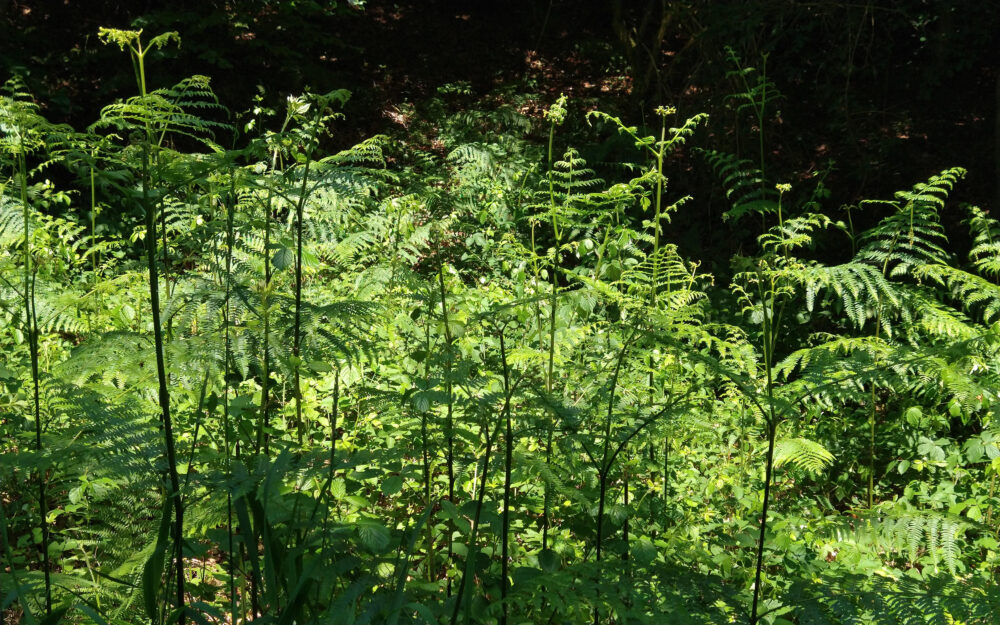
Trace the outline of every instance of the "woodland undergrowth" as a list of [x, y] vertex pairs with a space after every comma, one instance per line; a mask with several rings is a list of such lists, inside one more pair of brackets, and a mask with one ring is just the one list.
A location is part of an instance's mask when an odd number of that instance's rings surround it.
[[[515, 102], [484, 110], [456, 107], [449, 98], [463, 86], [445, 86], [407, 131], [329, 152], [347, 91], [293, 95], [273, 109], [264, 96], [238, 115], [217, 102], [207, 76], [191, 76], [170, 87], [146, 85], [147, 54], [180, 39], [104, 28], [101, 39], [120, 48], [135, 72], [135, 96], [107, 105], [93, 125], [81, 130], [50, 123], [16, 77], [6, 82], [0, 101], [0, 607], [6, 623], [540, 623], [995, 623], [1000, 612], [997, 473], [1000, 469], [1000, 332], [1000, 225], [986, 210], [949, 201], [966, 172], [958, 167], [920, 175], [892, 197], [832, 208], [821, 177], [780, 178], [768, 158], [766, 130], [781, 96], [777, 85], [731, 52], [734, 109], [751, 131], [749, 156], [699, 148], [708, 116], [656, 108], [649, 128], [560, 99], [535, 119]], [[704, 200], [673, 193], [668, 176], [679, 161], [714, 173], [727, 206], [721, 226], [757, 233], [756, 246], [728, 259], [688, 258], [671, 216], [704, 210]], [[626, 145], [614, 162], [585, 159], [600, 143]], [[943, 213], [964, 210], [963, 233], [947, 232]], [[956, 235], [973, 241], [967, 255], [948, 243]]]

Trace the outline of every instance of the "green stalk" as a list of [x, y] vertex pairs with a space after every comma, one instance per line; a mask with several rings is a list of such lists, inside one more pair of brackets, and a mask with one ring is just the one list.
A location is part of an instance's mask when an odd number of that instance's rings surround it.
[[[454, 442], [454, 429], [453, 406], [454, 402], [452, 380], [453, 354], [453, 338], [450, 327], [445, 284], [442, 263], [439, 269], [438, 278], [446, 343], [445, 376], [445, 389], [447, 397], [446, 416], [447, 460], [448, 484], [448, 498], [451, 503], [455, 503]], [[453, 521], [449, 521], [449, 527], [447, 545], [447, 557], [450, 564], [453, 557], [453, 542], [454, 526]], [[451, 595], [451, 584], [450, 579], [447, 583], [447, 596]]]
[[[230, 383], [231, 335], [230, 327], [231, 319], [232, 262], [234, 239], [234, 177], [230, 172], [230, 187], [225, 204], [226, 214], [225, 299], [223, 311], [224, 335], [224, 416], [225, 471], [228, 480], [232, 480], [230, 420]], [[237, 623], [235, 581], [236, 574], [235, 553], [233, 542], [233, 512], [231, 491], [227, 488], [227, 536], [228, 542], [230, 610], [232, 622]]]
[[331, 484], [335, 474], [336, 453], [337, 441], [339, 438], [338, 421], [339, 413], [340, 391], [340, 369], [339, 365], [335, 368], [334, 391], [331, 409], [331, 437], [330, 460], [330, 476]]
[[758, 121], [759, 153], [761, 176], [762, 180], [766, 180], [765, 169], [765, 149], [764, 126], [767, 84], [767, 70], [766, 66], [768, 55], [762, 54], [761, 79], [760, 83], [762, 88], [760, 101], [759, 105], [756, 109]]
[[[270, 424], [270, 403], [269, 399], [270, 369], [269, 341], [270, 335], [270, 300], [272, 275], [270, 242], [271, 238], [271, 220], [273, 196], [273, 188], [269, 183], [264, 210], [264, 286], [261, 303], [264, 328], [263, 331], [262, 354], [261, 409], [262, 418], [258, 428], [256, 444], [256, 453], [260, 453], [262, 447], [264, 455], [268, 456], [270, 436], [269, 430]], [[278, 152], [275, 148], [272, 154], [271, 172], [277, 168]]]
[[[623, 345], [619, 353], [611, 381], [605, 426], [602, 456], [598, 474], [600, 487], [596, 533], [595, 560], [600, 563], [602, 554], [604, 512], [606, 500], [607, 482], [617, 454], [611, 454], [611, 434], [616, 392], [622, 366], [631, 341], [631, 336]], [[595, 609], [595, 624], [596, 622], [596, 607]]]
[[[762, 331], [762, 345], [766, 375], [766, 386], [768, 401], [767, 427], [768, 431], [768, 445], [765, 462], [765, 483], [756, 558], [755, 580], [750, 621], [750, 625], [756, 625], [758, 621], [758, 604], [760, 594], [766, 531], [773, 469], [773, 464], [777, 422], [777, 418], [774, 411], [773, 354], [771, 347], [775, 339], [771, 336], [774, 332], [773, 321], [765, 309]], [[768, 309], [773, 311], [776, 287], [772, 281], [770, 295], [771, 299]]]
[[550, 130], [548, 146], [550, 216], [554, 239], [554, 251], [552, 264], [550, 270], [551, 289], [550, 294], [550, 327], [548, 353], [548, 365], [546, 378], [547, 390], [551, 392], [554, 376], [554, 357], [557, 285], [556, 270], [559, 264], [561, 238], [556, 215], [556, 207], [554, 191], [554, 177], [552, 172], [553, 162], [553, 149], [555, 125], [553, 124]]
[[[90, 245], [96, 248], [96, 218], [97, 210], [95, 176], [95, 169], [92, 162], [89, 172], [90, 192], [90, 232], [91, 238]], [[92, 256], [93, 283], [92, 288], [96, 291], [98, 284], [98, 262], [99, 264], [98, 252], [94, 250]], [[92, 324], [93, 310], [88, 315], [88, 331], [92, 331]], [[96, 161], [96, 146], [92, 156]], [[100, 300], [98, 295], [98, 303]]]
[[993, 503], [996, 492], [997, 480], [997, 471], [993, 470], [991, 477], [988, 497], [989, 503], [985, 517], [985, 523], [988, 527], [991, 525], [993, 512]]
[[161, 411], [167, 455], [169, 477], [171, 489], [170, 497], [175, 499], [174, 504], [175, 515], [174, 530], [176, 544], [175, 555], [176, 591], [179, 625], [184, 625], [186, 620], [184, 597], [183, 536], [183, 505], [178, 474], [170, 409], [170, 400], [165, 365], [160, 313], [159, 289], [158, 282], [159, 278], [156, 260], [156, 231], [155, 206], [151, 203], [149, 193], [149, 145], [144, 141], [142, 159], [142, 200], [145, 213], [147, 231], [146, 236], [148, 273], [150, 284], [150, 296], [156, 358], [158, 383], [158, 399]]
[[505, 427], [505, 464], [502, 521], [501, 606], [502, 612], [500, 625], [507, 625], [508, 619], [508, 608], [507, 599], [509, 583], [509, 545], [510, 523], [510, 500], [512, 465], [513, 436], [511, 410], [511, 396], [510, 373], [507, 358], [504, 333], [502, 327], [499, 334], [501, 356], [503, 371], [505, 400], [504, 407]]
[[296, 249], [295, 272], [295, 296], [293, 354], [295, 358], [294, 367], [294, 392], [296, 423], [298, 431], [298, 443], [302, 445], [305, 427], [302, 420], [300, 371], [301, 367], [301, 331], [302, 269], [302, 249], [303, 211], [306, 198], [307, 185], [311, 161], [311, 153], [306, 157], [299, 197], [295, 207], [296, 219]]
[[[663, 166], [666, 137], [665, 109], [660, 108], [661, 126], [661, 134], [655, 155], [657, 164], [657, 177], [653, 231], [654, 229], [653, 272], [652, 288], [650, 295], [650, 305], [655, 314], [658, 310], [658, 282], [660, 238], [662, 210], [663, 180]], [[664, 528], [667, 524], [668, 465], [670, 440], [668, 434], [664, 439], [664, 465], [662, 494], [663, 498], [663, 508]], [[655, 393], [652, 354], [647, 357], [649, 404], [652, 406]], [[623, 529], [627, 553], [629, 525], [627, 517]], [[626, 473], [625, 478], [625, 503], [627, 508], [628, 486], [628, 477]], [[651, 444], [650, 452], [654, 451]]]
[[[869, 458], [867, 492], [867, 499], [869, 510], [874, 506], [874, 473], [876, 426], [876, 388], [873, 380], [870, 397], [869, 428]], [[877, 305], [875, 325], [875, 340], [879, 339], [881, 328], [882, 306], [881, 292], [877, 299]], [[890, 254], [887, 254], [882, 267], [883, 278], [887, 275]], [[898, 232], [890, 244], [890, 250], [894, 249], [899, 237]], [[876, 357], [876, 366], [879, 361]]]
[[[550, 523], [550, 490], [546, 481], [543, 485], [542, 543], [542, 551], [548, 548], [548, 535]], [[535, 235], [536, 225], [533, 220], [531, 227], [531, 237], [532, 259], [534, 278], [534, 284], [536, 288], [541, 284], [540, 272], [538, 264], [538, 258]], [[542, 313], [539, 299], [535, 297], [534, 306], [540, 351], [545, 348], [542, 326]], [[545, 449], [546, 466], [550, 464], [552, 446], [553, 430], [551, 423], [547, 430]], [[545, 389], [548, 394], [552, 392], [552, 379], [551, 370], [547, 370], [545, 377]], [[549, 162], [551, 168], [552, 137], [550, 135]]]
[[[487, 484], [488, 471], [493, 442], [499, 426], [499, 422], [492, 431], [487, 423], [485, 429], [485, 450], [480, 485], [471, 527], [465, 566], [458, 589], [450, 623], [456, 625], [463, 596], [477, 551], [476, 541]], [[469, 610], [471, 606], [471, 598], [466, 607], [466, 622], [469, 623]], [[506, 412], [506, 403], [504, 408]]]
[[[428, 410], [422, 410], [421, 415], [421, 446], [423, 466], [423, 483], [425, 499], [425, 506], [429, 509], [431, 505], [431, 468], [429, 444], [428, 419]], [[428, 310], [427, 323], [425, 325], [425, 345], [424, 368], [425, 389], [430, 387], [430, 352], [431, 348], [430, 327], [430, 320], [433, 318]], [[428, 522], [426, 539], [427, 543], [427, 573], [428, 581], [433, 581], [435, 558], [433, 540], [433, 526]], [[432, 303], [428, 300], [428, 309]]]
[[[17, 158], [24, 229], [24, 285], [25, 325], [29, 342], [32, 388], [33, 414], [35, 422], [35, 449], [41, 456], [42, 448], [42, 426], [40, 408], [39, 370], [38, 359], [38, 329], [34, 301], [34, 279], [30, 243], [30, 214], [27, 191], [27, 167], [22, 138]], [[44, 576], [46, 615], [51, 617], [52, 601], [49, 556], [49, 535], [47, 517], [47, 502], [46, 487], [47, 477], [44, 472], [38, 476], [39, 483], [38, 492], [40, 512], [41, 546], [41, 564]]]
[[[547, 153], [549, 192], [549, 205], [555, 245], [553, 262], [551, 268], [551, 280], [548, 359], [548, 363], [545, 381], [546, 392], [551, 394], [554, 386], [554, 354], [557, 292], [556, 269], [559, 263], [560, 234], [555, 214], [556, 207], [554, 189], [553, 162], [554, 155], [553, 151], [555, 128], [559, 121], [554, 118], [550, 128]], [[542, 524], [543, 528], [542, 545], [542, 550], [547, 549], [550, 518], [551, 495], [549, 485], [546, 480], [543, 487], [543, 513]], [[553, 425], [550, 418], [547, 423], [547, 432], [545, 450], [545, 462], [547, 469], [551, 465], [553, 430]], [[536, 286], [538, 283], [538, 273], [536, 264]], [[534, 247], [534, 227], [532, 233], [532, 242]]]

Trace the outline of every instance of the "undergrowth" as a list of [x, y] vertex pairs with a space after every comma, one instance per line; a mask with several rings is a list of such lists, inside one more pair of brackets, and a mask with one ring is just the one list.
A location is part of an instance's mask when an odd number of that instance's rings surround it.
[[[289, 96], [280, 111], [260, 102], [236, 116], [215, 100], [208, 77], [193, 76], [165, 89], [146, 86], [146, 53], [180, 39], [172, 32], [144, 41], [139, 31], [101, 30], [132, 59], [138, 95], [107, 106], [85, 131], [51, 124], [15, 78], [0, 96], [0, 405], [0, 608], [8, 622], [41, 623], [813, 623], [994, 623], [999, 612], [996, 484], [1000, 458], [997, 393], [1000, 225], [982, 209], [949, 202], [966, 170], [947, 168], [886, 199], [862, 201], [845, 212], [825, 205], [822, 182], [785, 184], [765, 162], [766, 126], [778, 88], [730, 53], [741, 90], [732, 101], [756, 123], [758, 162], [698, 146], [708, 118], [659, 107], [651, 129], [559, 99], [538, 119], [506, 106], [484, 111], [450, 109], [446, 88], [407, 136], [378, 136], [339, 152], [326, 151], [348, 92]], [[723, 218], [761, 234], [714, 277], [671, 238], [671, 216], [699, 209], [699, 200], [674, 193], [667, 175], [678, 159], [713, 170], [730, 203]], [[576, 141], [623, 141], [635, 148], [619, 163], [588, 163]], [[964, 258], [951, 251], [943, 213], [963, 209], [973, 250]], [[861, 210], [875, 227], [856, 232], [851, 217]]]

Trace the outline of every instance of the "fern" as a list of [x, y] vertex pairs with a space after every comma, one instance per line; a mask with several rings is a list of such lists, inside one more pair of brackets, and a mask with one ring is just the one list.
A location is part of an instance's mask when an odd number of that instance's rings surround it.
[[895, 277], [909, 274], [914, 267], [926, 264], [939, 264], [947, 262], [948, 256], [942, 246], [946, 239], [939, 217], [939, 212], [955, 183], [966, 174], [964, 169], [953, 168], [931, 177], [928, 182], [915, 185], [912, 190], [897, 192], [895, 202], [867, 202], [862, 205], [878, 205], [885, 204], [896, 209], [894, 213], [881, 221], [878, 226], [862, 234], [860, 238], [861, 246], [856, 259], [878, 266], [887, 277]]
[[989, 217], [987, 212], [977, 207], [969, 207], [969, 217], [966, 222], [973, 237], [973, 246], [969, 253], [969, 258], [979, 272], [994, 278], [1000, 277], [1000, 224], [996, 219]]
[[787, 464], [808, 472], [817, 473], [830, 466], [834, 461], [834, 456], [819, 443], [805, 438], [787, 438], [776, 441], [774, 451], [774, 466], [777, 468]]
[[935, 574], [941, 564], [954, 576], [961, 565], [959, 543], [966, 531], [978, 529], [977, 525], [963, 518], [937, 512], [901, 509], [892, 504], [884, 504], [872, 511], [858, 513], [858, 521], [853, 523], [853, 528], [840, 527], [835, 534], [836, 540], [843, 542], [871, 543], [887, 559], [897, 556], [905, 556], [910, 564], [916, 564], [924, 557], [928, 558]]
[[734, 155], [713, 150], [696, 149], [694, 150], [703, 155], [722, 183], [732, 208], [723, 213], [723, 219], [734, 222], [750, 214], [765, 215], [777, 212], [777, 194], [768, 186], [761, 170], [752, 166], [751, 161], [739, 158]]

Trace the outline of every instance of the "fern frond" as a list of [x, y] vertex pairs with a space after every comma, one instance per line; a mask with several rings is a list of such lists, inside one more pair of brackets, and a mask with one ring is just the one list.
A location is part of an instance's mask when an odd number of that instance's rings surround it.
[[834, 462], [834, 456], [824, 447], [820, 443], [804, 438], [787, 438], [776, 441], [774, 449], [774, 466], [779, 467], [789, 464], [799, 469], [814, 473], [818, 473], [829, 466]]
[[758, 214], [763, 215], [777, 212], [778, 194], [774, 188], [767, 184], [760, 169], [753, 166], [749, 160], [741, 159], [734, 155], [713, 150], [696, 149], [696, 152], [702, 154], [714, 171], [725, 189], [731, 208], [722, 214], [725, 220], [734, 222], [749, 214]]
[[973, 246], [969, 253], [969, 257], [978, 271], [994, 278], [1000, 277], [1000, 222], [989, 216], [987, 212], [975, 206], [968, 208], [970, 215], [966, 222], [973, 237]]
[[965, 311], [980, 310], [979, 315], [983, 323], [990, 324], [1000, 317], [1000, 286], [984, 278], [945, 264], [926, 264], [913, 267], [913, 275], [918, 279], [926, 279], [950, 289], [950, 296], [959, 303]]

